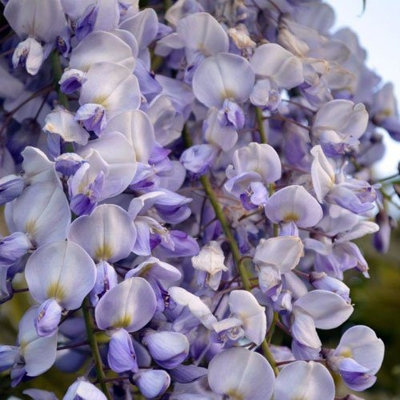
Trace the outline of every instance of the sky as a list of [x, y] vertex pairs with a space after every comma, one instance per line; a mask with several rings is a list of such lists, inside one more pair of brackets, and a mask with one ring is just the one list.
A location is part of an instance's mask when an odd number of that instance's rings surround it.
[[[336, 21], [334, 30], [344, 26], [351, 27], [357, 34], [362, 47], [366, 49], [368, 54], [367, 65], [375, 71], [378, 75], [382, 77], [383, 82], [393, 82], [399, 106], [400, 104], [400, 0], [366, 0], [366, 8], [363, 13], [363, 0], [330, 0], [325, 1], [334, 8], [336, 13]], [[388, 135], [385, 139], [387, 154], [384, 160], [379, 163], [376, 170], [377, 176], [382, 177], [389, 176], [397, 172], [397, 165], [400, 160], [400, 142], [395, 142]]]

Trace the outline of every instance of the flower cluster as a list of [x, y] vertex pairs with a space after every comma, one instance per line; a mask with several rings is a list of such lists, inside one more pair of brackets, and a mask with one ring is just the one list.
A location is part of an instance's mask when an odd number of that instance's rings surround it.
[[[353, 269], [368, 277], [368, 264], [353, 240], [372, 233], [377, 251], [386, 252], [390, 236], [390, 218], [385, 208], [389, 197], [373, 179], [371, 168], [385, 153], [378, 128], [386, 129], [395, 140], [400, 140], [400, 125], [392, 85], [380, 85], [380, 78], [365, 65], [365, 53], [350, 28], [331, 33], [334, 16], [332, 8], [320, 0], [215, 0], [179, 0], [169, 6], [155, 0], [140, 9], [138, 0], [3, 0], [7, 37], [1, 42], [0, 91], [2, 108], [0, 160], [0, 199], [8, 232], [0, 241], [0, 299], [3, 304], [23, 290], [17, 286], [25, 281], [32, 301], [19, 323], [16, 345], [0, 345], [0, 371], [9, 371], [12, 386], [45, 373], [53, 366], [64, 372], [79, 372], [83, 376], [70, 384], [63, 399], [130, 399], [140, 394], [146, 398], [280, 400], [292, 398], [330, 400], [338, 396], [335, 381], [356, 392], [373, 386], [384, 355], [384, 344], [368, 326], [350, 326], [334, 349], [323, 346], [317, 331], [340, 327], [354, 311], [349, 288], [343, 281], [346, 271]], [[33, 399], [56, 399], [56, 395], [36, 387], [24, 392]], [[285, 342], [274, 341], [277, 330]]]

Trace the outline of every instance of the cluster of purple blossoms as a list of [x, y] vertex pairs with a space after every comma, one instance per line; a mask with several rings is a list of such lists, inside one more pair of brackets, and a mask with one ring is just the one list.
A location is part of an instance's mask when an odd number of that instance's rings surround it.
[[[163, 1], [150, 1], [148, 8], [139, 8], [139, 0], [3, 0], [7, 36], [1, 43], [0, 84], [1, 105], [0, 194], [7, 230], [0, 242], [0, 301], [6, 303], [26, 288], [32, 300], [19, 323], [16, 345], [0, 345], [0, 371], [8, 371], [12, 387], [55, 368], [67, 373], [82, 373], [81, 379], [69, 382], [63, 400], [82, 399], [89, 400], [147, 398], [174, 399], [310, 400], [359, 399], [356, 395], [337, 393], [335, 381], [358, 393], [373, 385], [384, 356], [384, 344], [368, 326], [357, 325], [345, 330], [336, 348], [324, 348], [317, 331], [340, 327], [354, 311], [349, 288], [343, 281], [346, 271], [355, 269], [368, 278], [368, 264], [353, 240], [372, 233], [377, 251], [386, 252], [390, 236], [390, 217], [387, 211], [388, 196], [374, 179], [370, 168], [385, 154], [379, 127], [387, 130], [394, 140], [400, 140], [400, 125], [392, 85], [380, 85], [380, 78], [365, 65], [366, 55], [350, 28], [331, 33], [335, 13], [323, 0], [179, 0], [166, 7]], [[34, 400], [55, 400], [57, 395], [34, 386], [24, 392]], [[278, 329], [287, 347], [273, 342]]]

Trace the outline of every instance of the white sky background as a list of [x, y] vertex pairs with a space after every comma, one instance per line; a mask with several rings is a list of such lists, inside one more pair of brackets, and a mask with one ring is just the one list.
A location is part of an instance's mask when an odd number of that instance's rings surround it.
[[[383, 82], [393, 82], [398, 103], [400, 106], [400, 0], [367, 0], [365, 12], [362, 14], [363, 4], [362, 0], [326, 0], [335, 9], [336, 15], [336, 22], [334, 30], [341, 27], [345, 26], [349, 27], [357, 33], [361, 46], [367, 50], [367, 65], [377, 73], [381, 77]], [[387, 155], [384, 160], [379, 163], [376, 172], [379, 177], [389, 176], [397, 172], [397, 164], [400, 160], [400, 142], [396, 142], [388, 136], [385, 139]]]

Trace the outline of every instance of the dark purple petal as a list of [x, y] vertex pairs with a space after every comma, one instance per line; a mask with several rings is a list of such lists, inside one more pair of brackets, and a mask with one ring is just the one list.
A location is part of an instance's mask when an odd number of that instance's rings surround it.
[[119, 373], [128, 371], [137, 372], [138, 368], [135, 351], [132, 343], [132, 339], [129, 333], [124, 329], [120, 329], [112, 334], [111, 339], [109, 343], [109, 347], [107, 359], [109, 365], [112, 370]]
[[21, 232], [16, 232], [11, 235], [4, 238], [0, 239], [0, 267], [8, 267], [14, 264], [29, 251], [33, 246], [31, 242], [26, 234]]
[[14, 199], [19, 196], [22, 192], [25, 186], [25, 182], [23, 178], [15, 175], [9, 175], [0, 179], [0, 205], [4, 204]]
[[376, 381], [376, 376], [368, 374], [368, 368], [363, 367], [351, 358], [346, 358], [339, 364], [339, 371], [346, 385], [351, 389], [357, 391], [362, 391], [372, 386]]
[[37, 318], [35, 320], [35, 325], [37, 332], [39, 336], [50, 336], [54, 334], [57, 330], [61, 317], [62, 308], [57, 302], [57, 301], [51, 298], [47, 300], [39, 307], [38, 312]]
[[97, 19], [99, 9], [97, 5], [90, 4], [86, 9], [83, 15], [76, 21], [75, 32], [76, 38], [80, 41], [86, 37], [90, 32], [92, 32]]

